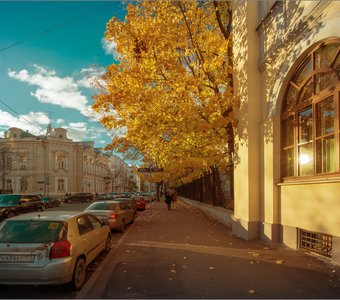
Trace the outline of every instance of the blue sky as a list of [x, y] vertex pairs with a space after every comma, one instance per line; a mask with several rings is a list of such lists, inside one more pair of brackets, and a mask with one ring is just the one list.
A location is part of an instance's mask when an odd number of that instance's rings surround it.
[[0, 138], [9, 127], [18, 127], [38, 135], [44, 134], [47, 125], [51, 122], [52, 127], [62, 127], [68, 129], [68, 137], [76, 141], [86, 141], [91, 140], [95, 142], [95, 147], [103, 147], [111, 141], [110, 135], [96, 119], [89, 109], [93, 101], [90, 97], [98, 92], [91, 86], [91, 80], [105, 70], [105, 67], [115, 62], [113, 44], [105, 42], [104, 35], [106, 24], [113, 16], [123, 20], [125, 15], [125, 10], [120, 1], [73, 1], [61, 1], [57, 2], [47, 1], [7, 1], [0, 1]]

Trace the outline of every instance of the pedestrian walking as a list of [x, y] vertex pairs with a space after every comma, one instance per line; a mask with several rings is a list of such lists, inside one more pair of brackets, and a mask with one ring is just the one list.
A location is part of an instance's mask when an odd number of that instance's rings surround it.
[[165, 193], [165, 201], [167, 205], [168, 210], [171, 210], [171, 206], [172, 200], [171, 191], [169, 190], [168, 189]]
[[172, 206], [173, 209], [176, 209], [178, 197], [178, 195], [177, 191], [175, 187], [172, 187], [170, 191], [171, 194]]

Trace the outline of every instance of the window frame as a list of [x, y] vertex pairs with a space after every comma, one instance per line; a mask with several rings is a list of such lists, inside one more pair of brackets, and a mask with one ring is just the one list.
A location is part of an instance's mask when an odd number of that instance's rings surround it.
[[[290, 79], [285, 91], [282, 105], [280, 127], [281, 125], [281, 177], [283, 181], [318, 179], [340, 176], [340, 141], [340, 122], [339, 118], [340, 84], [340, 70], [335, 68], [335, 64], [340, 58], [340, 39], [336, 38], [320, 43], [310, 51], [296, 68]], [[333, 132], [328, 134], [324, 133], [317, 135], [317, 117], [318, 113], [317, 108], [322, 101], [325, 101], [332, 96], [333, 106]], [[310, 106], [312, 110], [312, 132], [311, 141], [307, 142], [301, 142], [299, 137], [300, 131], [299, 116], [302, 112], [306, 111]], [[307, 145], [310, 142], [312, 143], [312, 173], [307, 175], [300, 175], [301, 163], [300, 164], [299, 150], [303, 145]], [[322, 141], [332, 136], [335, 144], [329, 146], [334, 150], [333, 157], [329, 159], [334, 165], [329, 164], [329, 168], [335, 171], [324, 172], [327, 164], [317, 153], [317, 147], [325, 147]], [[332, 60], [328, 62], [328, 66], [324, 66], [320, 61], [316, 59], [316, 55], [322, 58], [330, 52], [321, 53], [322, 47], [331, 45], [335, 44], [335, 51], [333, 55]], [[312, 81], [312, 95], [306, 99], [303, 96], [307, 86]], [[310, 73], [306, 74], [302, 70], [307, 64], [309, 59], [312, 65]], [[330, 83], [321, 90], [317, 90], [330, 79]], [[289, 124], [292, 120], [292, 124], [293, 132], [289, 131]], [[293, 144], [286, 143], [293, 135]], [[302, 80], [298, 81], [301, 74], [306, 75]], [[316, 68], [320, 63], [321, 67]], [[289, 163], [289, 158], [293, 161]], [[320, 167], [322, 171], [319, 173]], [[324, 48], [328, 51], [329, 48]]]

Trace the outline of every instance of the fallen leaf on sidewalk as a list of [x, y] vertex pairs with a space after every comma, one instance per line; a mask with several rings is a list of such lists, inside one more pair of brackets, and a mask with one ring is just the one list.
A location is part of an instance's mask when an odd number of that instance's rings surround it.
[[250, 264], [254, 264], [254, 262], [252, 261], [250, 261]]
[[250, 294], [255, 294], [257, 292], [255, 290], [251, 289], [247, 292]]
[[284, 262], [284, 260], [276, 260], [276, 264], [283, 264]]
[[183, 259], [187, 259], [188, 258], [184, 256]]
[[258, 257], [256, 256], [260, 256], [260, 254], [258, 253], [253, 253], [253, 256]]
[[188, 266], [184, 265], [183, 264], [182, 268], [188, 268]]
[[171, 271], [172, 273], [176, 273], [176, 271], [172, 269]]
[[209, 267], [210, 270], [213, 270], [215, 268], [213, 267]]
[[264, 250], [269, 250], [271, 248], [267, 247], [263, 247]]

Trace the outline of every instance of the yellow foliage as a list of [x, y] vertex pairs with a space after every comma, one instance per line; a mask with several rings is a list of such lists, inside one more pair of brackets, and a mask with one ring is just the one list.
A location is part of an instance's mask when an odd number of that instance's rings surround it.
[[94, 97], [93, 109], [102, 114], [101, 122], [108, 128], [114, 130], [124, 129], [124, 135], [114, 137], [110, 148], [126, 151], [132, 148], [136, 150], [128, 153], [140, 153], [146, 163], [152, 162], [166, 170], [162, 174], [153, 174], [154, 180], [179, 178], [182, 182], [198, 177], [212, 165], [223, 166], [228, 159], [233, 139], [232, 130], [226, 129], [234, 123], [232, 112], [238, 105], [232, 91], [232, 68], [230, 31], [227, 36], [225, 31], [231, 15], [227, 2], [165, 1], [141, 1], [128, 5], [128, 11], [124, 22], [113, 18], [107, 23], [106, 38], [115, 42], [120, 63], [108, 66], [104, 78], [103, 92]]

